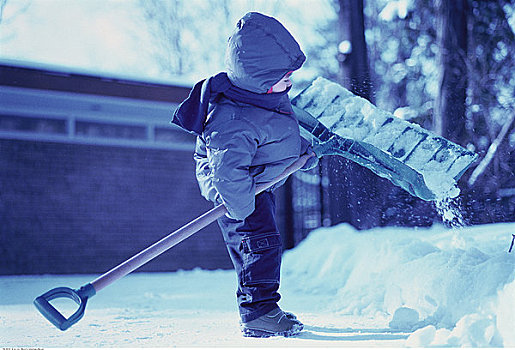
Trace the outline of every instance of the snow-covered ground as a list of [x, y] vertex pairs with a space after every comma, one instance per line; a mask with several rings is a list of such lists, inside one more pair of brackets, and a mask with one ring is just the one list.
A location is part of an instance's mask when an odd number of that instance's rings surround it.
[[[358, 231], [345, 224], [313, 231], [298, 247], [284, 254], [281, 307], [295, 313], [305, 324], [305, 330], [296, 338], [249, 339], [240, 336], [234, 295], [236, 283], [233, 271], [181, 271], [173, 273], [134, 273], [103, 290], [89, 301], [84, 318], [67, 331], [61, 332], [45, 320], [32, 305], [33, 298], [54, 287], [65, 286], [76, 288], [92, 280], [97, 276], [0, 276], [0, 346], [5, 347], [112, 347], [256, 346], [271, 347], [296, 346], [321, 347], [366, 346], [397, 347], [410, 346], [423, 347], [434, 346], [515, 347], [515, 251], [508, 254], [515, 223], [506, 223], [470, 227], [452, 230], [439, 226], [428, 229], [386, 228]], [[63, 310], [74, 311], [74, 307], [66, 303], [58, 307]]]
[[372, 318], [388, 317], [390, 329], [412, 331], [405, 344], [415, 346], [515, 346], [515, 251], [508, 253], [515, 229], [515, 223], [506, 223], [451, 229], [438, 226], [428, 229], [386, 228], [358, 231], [345, 224], [336, 227], [316, 230], [293, 251], [285, 256], [284, 267], [286, 284], [291, 291], [315, 294], [319, 291], [333, 295], [324, 306], [345, 315], [366, 316]]

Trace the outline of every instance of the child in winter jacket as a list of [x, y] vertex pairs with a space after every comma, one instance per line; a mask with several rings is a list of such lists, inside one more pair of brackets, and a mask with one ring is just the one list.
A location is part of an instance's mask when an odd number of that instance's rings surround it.
[[282, 248], [281, 238], [276, 224], [274, 193], [270, 190], [255, 196], [256, 185], [268, 182], [281, 173], [304, 153], [309, 152], [307, 142], [300, 137], [298, 123], [287, 94], [291, 87], [290, 74], [304, 64], [305, 57], [298, 44], [289, 32], [276, 19], [252, 11], [240, 19], [229, 41], [226, 56], [226, 71], [196, 84], [189, 96], [175, 112], [173, 122], [198, 135], [195, 154], [197, 179], [203, 196], [214, 203], [223, 203], [229, 214], [218, 221], [238, 277], [237, 296], [243, 334], [247, 336], [295, 335], [304, 328], [294, 315], [282, 311], [277, 304], [280, 298], [278, 291]]

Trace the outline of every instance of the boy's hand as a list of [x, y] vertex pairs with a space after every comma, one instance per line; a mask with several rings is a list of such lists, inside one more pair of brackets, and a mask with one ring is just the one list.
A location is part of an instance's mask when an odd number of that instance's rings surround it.
[[[216, 193], [215, 198], [215, 205], [223, 205], [224, 203], [220, 194], [218, 193]], [[226, 211], [228, 212], [224, 215], [228, 218], [232, 220], [237, 220], [230, 215], [228, 211]]]
[[312, 145], [310, 148], [313, 154], [314, 153], [316, 157], [321, 158], [324, 154], [323, 152], [325, 149], [326, 142], [321, 142], [317, 139], [314, 138], [312, 141]]
[[306, 171], [310, 170], [314, 168], [318, 165], [319, 160], [316, 153], [314, 151], [312, 147], [313, 146], [308, 145], [308, 146], [305, 153], [303, 154], [307, 154], [311, 156], [306, 162], [305, 164], [301, 169], [302, 171]]

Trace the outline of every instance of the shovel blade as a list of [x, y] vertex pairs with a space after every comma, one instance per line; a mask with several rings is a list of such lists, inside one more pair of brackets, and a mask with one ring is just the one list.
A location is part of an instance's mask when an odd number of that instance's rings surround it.
[[430, 201], [435, 199], [435, 194], [427, 187], [421, 174], [418, 173], [398, 160], [368, 144], [334, 135], [331, 139], [314, 146], [314, 150], [319, 156], [328, 155], [339, 155], [369, 169], [379, 176], [388, 179], [394, 184], [402, 188], [414, 196], [416, 196], [426, 201]]
[[352, 148], [339, 151], [336, 144], [332, 154], [338, 154], [368, 168], [378, 175], [388, 179], [413, 195], [427, 201], [442, 198], [453, 197], [459, 194], [455, 186], [457, 181], [477, 158], [476, 154], [417, 125], [401, 119], [381, 110], [366, 100], [353, 94], [342, 86], [323, 78], [319, 78], [291, 100], [298, 119], [302, 136], [316, 142], [326, 142], [332, 138], [355, 141]]

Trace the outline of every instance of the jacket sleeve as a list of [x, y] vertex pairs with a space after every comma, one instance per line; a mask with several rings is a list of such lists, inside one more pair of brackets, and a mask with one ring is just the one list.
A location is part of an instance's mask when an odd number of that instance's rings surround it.
[[196, 149], [194, 154], [194, 158], [196, 165], [196, 175], [197, 181], [199, 185], [202, 196], [208, 200], [217, 203], [221, 203], [222, 201], [216, 189], [213, 184], [211, 173], [207, 156], [206, 146], [204, 142], [201, 137], [197, 137], [196, 144]]
[[258, 136], [256, 131], [254, 131], [252, 126], [243, 121], [236, 120], [232, 120], [218, 127], [215, 131], [205, 134], [206, 147], [206, 151], [212, 184], [228, 211], [231, 217], [238, 220], [243, 220], [253, 212], [255, 207], [255, 185], [254, 180], [250, 173], [250, 167], [258, 146]]

